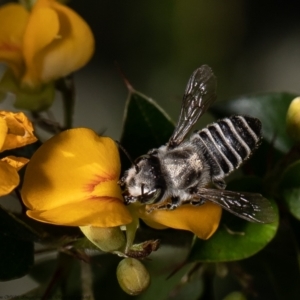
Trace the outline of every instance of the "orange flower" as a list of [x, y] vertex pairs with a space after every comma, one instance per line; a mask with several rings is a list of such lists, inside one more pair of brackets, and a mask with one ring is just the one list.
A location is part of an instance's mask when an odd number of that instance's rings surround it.
[[61, 225], [105, 227], [114, 227], [128, 224], [141, 217], [146, 223], [155, 228], [164, 228], [169, 227], [193, 231], [199, 238], [208, 239], [218, 227], [222, 209], [217, 205], [209, 203], [199, 207], [194, 207], [187, 205], [179, 208], [174, 211], [157, 211], [147, 214], [144, 205], [136, 205], [124, 206], [120, 188], [117, 182], [120, 175], [120, 163], [118, 150], [114, 141], [106, 137], [100, 137], [90, 129], [79, 128], [69, 130], [56, 135], [39, 148], [32, 158], [26, 170], [22, 192], [23, 201], [28, 208], [27, 215], [39, 221]]
[[[19, 147], [21, 147], [34, 142], [37, 140], [33, 133], [33, 128], [31, 123], [23, 113], [15, 113], [3, 111], [0, 111], [0, 151], [10, 150]], [[0, 191], [0, 196], [6, 195], [12, 191], [19, 183], [19, 179], [18, 170], [22, 168], [28, 161], [28, 159], [20, 157], [9, 156], [1, 159], [0, 162], [0, 176], [1, 180]]]
[[33, 87], [37, 87], [43, 83], [47, 83], [69, 74], [85, 65], [89, 61], [94, 50], [94, 39], [91, 30], [84, 20], [74, 11], [54, 0], [37, 0], [31, 11], [27, 11], [21, 4], [9, 4], [5, 5], [0, 8], [0, 62], [6, 63], [16, 77], [21, 81], [22, 85]]

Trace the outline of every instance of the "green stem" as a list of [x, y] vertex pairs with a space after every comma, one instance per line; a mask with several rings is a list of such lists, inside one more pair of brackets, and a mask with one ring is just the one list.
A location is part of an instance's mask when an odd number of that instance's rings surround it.
[[56, 89], [61, 92], [63, 102], [64, 112], [64, 129], [69, 129], [73, 127], [73, 118], [75, 102], [75, 88], [73, 79], [72, 75], [68, 77], [62, 78], [56, 81]]

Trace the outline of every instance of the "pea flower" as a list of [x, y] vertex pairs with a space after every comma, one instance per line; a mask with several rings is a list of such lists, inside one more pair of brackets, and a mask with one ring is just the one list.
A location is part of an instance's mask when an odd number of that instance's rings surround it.
[[192, 231], [199, 237], [205, 239], [209, 238], [217, 228], [220, 220], [221, 208], [217, 205], [209, 203], [199, 207], [194, 207], [187, 205], [172, 211], [161, 210], [147, 213], [143, 204], [124, 206], [121, 190], [117, 183], [120, 175], [120, 160], [118, 150], [114, 141], [107, 137], [100, 137], [92, 130], [85, 128], [78, 128], [65, 131], [55, 136], [42, 145], [34, 154], [26, 170], [22, 192], [23, 201], [28, 208], [27, 215], [32, 218], [42, 222], [60, 225], [78, 226], [111, 227], [133, 224], [137, 218], [142, 218], [148, 225], [160, 230], [167, 227]]
[[90, 59], [94, 49], [94, 39], [91, 30], [84, 20], [74, 11], [54, 0], [37, 0], [31, 11], [27, 11], [21, 4], [9, 4], [5, 5], [0, 8], [0, 61], [6, 63], [23, 85], [34, 87], [54, 80], [67, 75], [85, 65]]
[[[31, 123], [23, 113], [15, 113], [4, 111], [0, 111], [0, 151], [10, 150], [19, 147], [21, 147], [34, 142], [37, 140], [33, 133], [33, 128]], [[18, 170], [22, 168], [28, 161], [28, 159], [22, 157], [8, 156], [0, 159], [0, 176], [1, 180], [0, 191], [0, 196], [6, 195], [12, 191], [19, 183], [19, 179]]]

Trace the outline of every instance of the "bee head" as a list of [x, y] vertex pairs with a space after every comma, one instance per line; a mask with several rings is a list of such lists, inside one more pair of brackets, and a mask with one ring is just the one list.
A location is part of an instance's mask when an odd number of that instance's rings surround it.
[[147, 154], [142, 156], [135, 160], [134, 165], [126, 172], [124, 176], [121, 180], [121, 184], [125, 185], [127, 189], [127, 195], [124, 196], [127, 203], [130, 203], [138, 201], [145, 204], [151, 204], [156, 202], [161, 198], [164, 185], [164, 181], [161, 172], [159, 160], [156, 154]]

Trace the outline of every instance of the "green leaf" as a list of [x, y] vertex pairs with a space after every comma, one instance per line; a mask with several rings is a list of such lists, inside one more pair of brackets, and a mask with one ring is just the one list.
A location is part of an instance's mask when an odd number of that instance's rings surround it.
[[14, 279], [19, 278], [27, 274], [34, 263], [34, 246], [33, 242], [19, 240], [9, 236], [6, 236], [2, 233], [0, 233], [0, 255], [1, 259], [0, 262], [0, 281], [5, 281]]
[[287, 167], [287, 168], [282, 175], [281, 181], [280, 184], [281, 189], [287, 189], [296, 188], [300, 188], [300, 160], [298, 160]]
[[297, 188], [293, 189], [288, 189], [283, 191], [283, 197], [287, 206], [288, 209], [293, 216], [299, 220], [300, 220], [300, 188]]
[[[275, 222], [268, 224], [261, 224], [249, 222], [239, 218], [223, 210], [223, 215], [217, 232], [207, 241], [196, 239], [191, 251], [188, 261], [217, 262], [223, 262], [243, 259], [251, 256], [263, 249], [272, 239], [275, 235], [278, 227], [278, 213], [276, 204], [271, 200], [274, 209], [277, 215], [277, 219]], [[259, 182], [251, 178], [244, 178], [233, 182], [228, 187], [229, 190], [236, 190], [252, 192], [258, 192], [259, 188]]]
[[[153, 148], [158, 147], [166, 143], [172, 134], [174, 129], [174, 125], [168, 116], [153, 100], [138, 92], [132, 89], [129, 89], [129, 95], [126, 103], [123, 124], [123, 131], [121, 139], [121, 144], [126, 150], [132, 158], [136, 158], [146, 153]], [[128, 166], [129, 165], [124, 159], [124, 164]]]
[[236, 262], [226, 263], [227, 268], [227, 272], [220, 274], [221, 276], [216, 275], [214, 279], [214, 288], [215, 300], [224, 300], [224, 297], [233, 291], [242, 291], [248, 300], [254, 300], [275, 299], [279, 300], [292, 299], [298, 299], [300, 292], [300, 286], [296, 283], [300, 282], [299, 259], [298, 261], [299, 252], [296, 239], [291, 229], [284, 221], [279, 228], [275, 238], [261, 251], [255, 255], [247, 259]]
[[283, 198], [286, 204], [288, 209], [293, 216], [300, 220], [300, 159], [289, 166], [284, 172], [282, 176], [280, 186], [282, 193]]
[[293, 141], [286, 135], [286, 114], [291, 101], [298, 95], [289, 93], [264, 93], [260, 94], [248, 95], [228, 101], [217, 102], [210, 110], [212, 113], [218, 117], [228, 116], [234, 114], [241, 114], [250, 115], [261, 120], [262, 124], [262, 130], [263, 136], [268, 142], [273, 144], [275, 148], [283, 152], [287, 152], [293, 144]]
[[[300, 294], [300, 285], [296, 283], [300, 282], [299, 259], [299, 250], [294, 236], [291, 230], [285, 224], [281, 224], [278, 233], [271, 243], [262, 251], [255, 256], [241, 262], [242, 271], [250, 278], [249, 286], [254, 294], [250, 297], [246, 299], [276, 299], [280, 300], [291, 299], [298, 299]], [[240, 270], [238, 276], [242, 277]]]
[[254, 152], [250, 159], [245, 162], [241, 167], [240, 169], [243, 170], [243, 173], [248, 176], [256, 176], [262, 178], [264, 178], [266, 174], [270, 173], [270, 168], [276, 164], [281, 159], [284, 154], [276, 149], [275, 149], [268, 143], [267, 143], [265, 139], [263, 139], [261, 145]]

